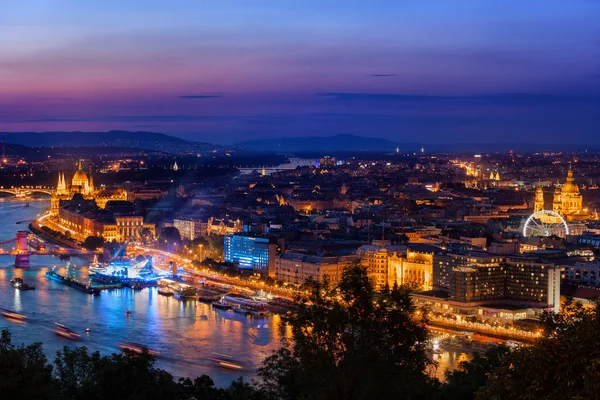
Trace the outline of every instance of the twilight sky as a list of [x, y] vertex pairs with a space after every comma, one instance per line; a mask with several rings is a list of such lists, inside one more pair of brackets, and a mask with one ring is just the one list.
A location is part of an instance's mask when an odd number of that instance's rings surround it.
[[463, 0], [457, 1], [335, 0], [139, 0], [39, 0], [2, 2], [0, 14], [0, 131], [97, 130], [149, 130], [212, 143], [233, 143], [248, 139], [347, 133], [386, 138], [400, 142], [445, 143], [450, 142], [493, 142], [600, 143], [600, 0]]

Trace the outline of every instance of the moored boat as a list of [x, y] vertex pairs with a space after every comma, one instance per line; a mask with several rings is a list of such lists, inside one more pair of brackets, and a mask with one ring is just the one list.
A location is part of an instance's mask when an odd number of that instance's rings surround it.
[[267, 307], [267, 303], [266, 303], [249, 298], [245, 297], [227, 295], [222, 297], [221, 301], [226, 303], [230, 305], [234, 312], [250, 315], [257, 317], [262, 317], [266, 316], [270, 313]]
[[98, 272], [102, 271], [103, 267], [98, 261], [98, 259], [97, 255], [95, 255], [93, 260], [91, 264], [90, 264], [88, 268], [89, 272], [89, 275], [92, 276]]
[[167, 287], [163, 287], [159, 286], [157, 290], [158, 292], [158, 294], [165, 296], [173, 296], [174, 294], [174, 293], [171, 289]]
[[35, 285], [28, 285], [28, 284], [24, 282], [22, 278], [16, 277], [10, 281], [12, 286], [16, 289], [19, 290], [35, 290]]
[[222, 299], [212, 302], [212, 307], [215, 308], [223, 310], [228, 310], [232, 308], [230, 304], [226, 302], [221, 298]]
[[64, 276], [59, 274], [53, 270], [46, 272], [45, 276], [49, 279], [66, 285], [89, 294], [94, 295], [99, 295], [100, 291], [99, 289], [83, 283], [74, 278], [68, 276]]

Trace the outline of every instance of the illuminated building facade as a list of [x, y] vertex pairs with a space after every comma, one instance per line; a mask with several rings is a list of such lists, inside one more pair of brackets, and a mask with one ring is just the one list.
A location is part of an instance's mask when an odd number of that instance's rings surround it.
[[145, 224], [142, 216], [136, 215], [111, 215], [90, 211], [82, 211], [68, 207], [59, 207], [58, 222], [61, 226], [73, 232], [73, 236], [77, 239], [82, 241], [89, 236], [98, 236], [103, 238], [108, 242], [112, 241], [121, 242], [126, 240], [139, 239], [142, 229], [148, 229], [154, 237], [155, 235], [155, 224]]
[[[593, 218], [583, 206], [583, 199], [578, 186], [574, 181], [573, 169], [569, 169], [566, 181], [562, 186], [557, 186], [554, 192], [551, 210], [559, 214], [568, 222], [585, 220], [586, 219]], [[545, 209], [545, 201], [542, 186], [538, 184], [534, 197], [534, 213]], [[539, 219], [546, 220], [543, 222], [558, 222], [549, 220], [551, 216], [542, 215]]]
[[583, 208], [583, 200], [578, 186], [574, 182], [574, 178], [572, 169], [569, 169], [566, 182], [559, 188], [555, 191], [552, 210], [564, 217], [568, 222], [578, 219], [585, 219], [589, 217]]
[[451, 300], [457, 302], [482, 304], [489, 302], [505, 302], [513, 304], [521, 304], [557, 308], [560, 303], [560, 268], [550, 263], [546, 263], [524, 257], [510, 257], [506, 259], [497, 259], [497, 262], [487, 263], [472, 263], [468, 265], [452, 267], [449, 296]]
[[[449, 280], [449, 290], [434, 290], [415, 293], [411, 295], [417, 306], [426, 306], [433, 311], [452, 314], [458, 317], [476, 315], [482, 318], [501, 319], [511, 321], [539, 315], [544, 311], [549, 309], [559, 313], [561, 268], [550, 263], [542, 262], [533, 258], [512, 256], [507, 259], [500, 259], [491, 263], [478, 263], [471, 261], [466, 265], [453, 265]], [[455, 257], [452, 262], [458, 264], [465, 261]]]
[[98, 190], [94, 187], [93, 177], [86, 174], [80, 161], [76, 172], [71, 180], [70, 184], [68, 184], [64, 173], [59, 173], [56, 191], [51, 198], [51, 203], [50, 214], [58, 217], [59, 211], [60, 200], [69, 200], [76, 194], [81, 194], [85, 200], [94, 199], [98, 207], [104, 208], [109, 201], [126, 200], [127, 196], [126, 190], [120, 189], [110, 190], [106, 189]]
[[366, 268], [375, 289], [380, 290], [386, 287], [392, 287], [396, 277], [395, 271], [390, 266], [390, 256], [397, 252], [405, 253], [407, 248], [403, 246], [391, 245], [389, 241], [379, 241], [375, 240], [372, 244], [359, 247], [356, 254], [360, 259], [362, 265]]
[[159, 199], [168, 196], [169, 192], [166, 190], [159, 188], [136, 188], [130, 191], [127, 191], [127, 200], [132, 202], [138, 200], [148, 200]]
[[178, 230], [182, 238], [186, 240], [194, 240], [201, 237], [205, 236], [207, 232], [207, 222], [196, 219], [190, 218], [183, 219], [179, 218], [175, 218], [173, 222], [173, 226]]
[[497, 300], [503, 298], [505, 293], [505, 271], [503, 266], [499, 265], [483, 265], [481, 266], [470, 266], [454, 267], [452, 272], [450, 288], [450, 298], [455, 301], [462, 302], [484, 302]]
[[284, 283], [298, 286], [304, 284], [309, 278], [323, 283], [326, 276], [330, 283], [335, 284], [339, 282], [343, 270], [348, 267], [351, 263], [358, 261], [358, 257], [350, 255], [342, 256], [330, 256], [310, 255], [302, 253], [292, 252], [287, 252], [275, 258], [275, 279]]
[[389, 262], [396, 283], [423, 290], [430, 290], [433, 285], [433, 266], [434, 252], [426, 250], [419, 251], [408, 249], [404, 254], [396, 253], [391, 256]]
[[277, 243], [267, 237], [261, 237], [238, 234], [232, 234], [224, 236], [224, 260], [236, 265], [241, 269], [252, 270], [266, 276], [275, 276], [275, 257], [277, 254]]
[[241, 232], [243, 231], [243, 224], [241, 220], [235, 220], [221, 219], [210, 217], [208, 221], [207, 232], [209, 234], [224, 235], [228, 235]]
[[377, 290], [392, 287], [394, 283], [401, 285], [406, 285], [416, 289], [425, 290], [431, 289], [433, 284], [433, 269], [434, 253], [441, 250], [434, 246], [414, 244], [410, 245], [391, 245], [389, 241], [374, 240], [372, 244], [359, 247], [356, 254], [360, 259], [362, 265], [366, 267], [370, 278]]

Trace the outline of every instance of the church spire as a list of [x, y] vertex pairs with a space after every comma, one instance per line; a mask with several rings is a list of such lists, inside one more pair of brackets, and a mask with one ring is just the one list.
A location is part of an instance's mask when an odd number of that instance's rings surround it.
[[534, 198], [534, 213], [535, 213], [544, 209], [545, 205], [543, 189], [541, 183], [541, 181], [538, 181], [538, 182]]
[[569, 167], [567, 178], [567, 182], [573, 183], [572, 182], [574, 181], [573, 170], [571, 164]]

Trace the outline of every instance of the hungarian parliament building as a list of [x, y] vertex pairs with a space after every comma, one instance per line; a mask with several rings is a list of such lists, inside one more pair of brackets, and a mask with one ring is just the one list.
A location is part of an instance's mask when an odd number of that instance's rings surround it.
[[78, 168], [68, 185], [64, 173], [59, 173], [57, 188], [52, 196], [50, 213], [59, 228], [68, 230], [74, 238], [82, 241], [91, 236], [101, 237], [108, 241], [122, 241], [139, 238], [142, 230], [147, 229], [151, 235], [155, 236], [155, 225], [145, 223], [142, 215], [136, 212], [132, 203], [128, 202], [126, 190], [119, 188], [95, 188], [92, 177], [87, 175], [83, 170], [81, 162], [79, 162]]
[[59, 208], [61, 200], [71, 200], [76, 193], [82, 195], [85, 200], [94, 200], [97, 206], [104, 209], [108, 201], [127, 201], [127, 192], [123, 189], [102, 189], [98, 190], [94, 187], [93, 178], [90, 173], [89, 179], [82, 167], [82, 163], [78, 162], [78, 168], [73, 177], [70, 184], [67, 184], [64, 172], [59, 174], [57, 188], [51, 199], [51, 215], [58, 215]]

